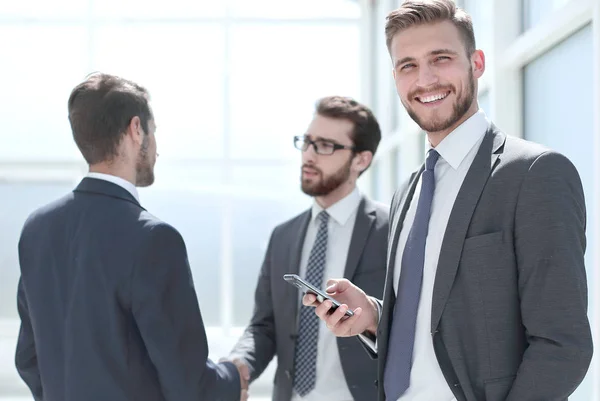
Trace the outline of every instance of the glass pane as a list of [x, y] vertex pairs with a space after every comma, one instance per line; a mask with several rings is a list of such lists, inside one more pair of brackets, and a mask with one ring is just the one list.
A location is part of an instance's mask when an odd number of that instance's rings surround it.
[[277, 164], [261, 166], [257, 165], [250, 166], [244, 165], [232, 167], [232, 182], [239, 190], [248, 191], [259, 194], [263, 193], [288, 194], [302, 194], [300, 188], [300, 171], [301, 167], [300, 154], [298, 150], [298, 164]]
[[155, 168], [155, 182], [151, 188], [159, 188], [164, 190], [185, 188], [191, 191], [204, 192], [219, 193], [225, 176], [225, 171], [224, 163], [208, 161], [204, 163], [181, 161], [183, 162], [167, 161], [162, 160], [162, 154], [158, 159]]
[[96, 30], [92, 69], [119, 75], [145, 86], [150, 92], [157, 125], [157, 142], [161, 160], [187, 160], [197, 158], [218, 158], [223, 156], [224, 60], [224, 31], [219, 25], [153, 24], [129, 24], [125, 25], [103, 25]]
[[42, 206], [61, 197], [72, 190], [75, 185], [67, 183], [0, 183], [0, 198], [8, 201], [3, 201], [0, 210], [0, 223], [2, 228], [0, 232], [0, 274], [2, 278], [0, 282], [0, 319], [18, 319], [16, 304], [16, 294], [17, 284], [20, 273], [18, 258], [18, 242], [24, 222], [33, 211]]
[[320, 97], [330, 95], [346, 95], [360, 99], [359, 27], [354, 25], [341, 26], [271, 25], [244, 25], [234, 27], [231, 38], [231, 70], [230, 101], [231, 109], [232, 155], [236, 158], [279, 158], [298, 161], [298, 154], [292, 143], [293, 136], [304, 133], [312, 117], [315, 101]]
[[523, 32], [530, 29], [540, 22], [550, 14], [565, 5], [572, 0], [522, 0], [522, 28]]
[[80, 0], [58, 0], [54, 1], [42, 0], [2, 0], [0, 4], [1, 13], [3, 18], [29, 18], [33, 17], [38, 18], [52, 18], [85, 17], [88, 9], [88, 2]]
[[237, 17], [293, 19], [342, 18], [352, 18], [359, 19], [361, 14], [360, 2], [353, 0], [305, 0], [301, 1], [291, 0], [232, 0], [232, 12], [233, 16]]
[[0, 133], [0, 158], [4, 160], [26, 160], [30, 161], [51, 160], [81, 160], [81, 156], [73, 141], [67, 115], [67, 102], [71, 90], [85, 74], [88, 66], [87, 30], [82, 26], [41, 26], [26, 24], [28, 25], [0, 25], [0, 45], [3, 60], [0, 64], [0, 85], [3, 94], [0, 98], [0, 119], [2, 126]]
[[[594, 155], [593, 150], [594, 136], [594, 106], [593, 86], [588, 84], [593, 81], [593, 45], [592, 26], [587, 26], [524, 68], [524, 132], [527, 139], [541, 143], [564, 154], [574, 163], [580, 175], [585, 193], [588, 225], [587, 234], [588, 247], [586, 252], [585, 259], [587, 269], [589, 294], [596, 294], [600, 289], [593, 288], [594, 276], [593, 266], [594, 254], [599, 251], [593, 247], [598, 233], [594, 232], [592, 223], [596, 218], [598, 200], [594, 198], [594, 180], [600, 177], [594, 177]], [[587, 401], [592, 399], [591, 369], [589, 375], [570, 400], [579, 401]], [[589, 315], [592, 322], [597, 305], [589, 304]], [[556, 79], [567, 76], [571, 79]], [[576, 101], [565, 101], [565, 99], [576, 99]], [[552, 90], [552, 95], [548, 95], [548, 90]]]
[[472, 16], [477, 48], [483, 50], [486, 55], [487, 63], [488, 65], [492, 65], [492, 60], [488, 57], [492, 55], [492, 30], [494, 22], [492, 12], [493, 0], [464, 0], [464, 9]]
[[484, 92], [479, 94], [478, 97], [478, 102], [479, 106], [485, 113], [488, 118], [488, 119], [493, 120], [493, 116], [491, 113], [491, 106], [490, 102], [491, 102], [489, 89]]
[[234, 287], [231, 293], [234, 297], [234, 326], [246, 326], [251, 318], [254, 304], [254, 295], [258, 277], [273, 228], [291, 218], [310, 206], [310, 202], [300, 198], [274, 199], [247, 197], [243, 195], [233, 201], [233, 245]]
[[220, 325], [222, 298], [220, 283], [220, 274], [221, 220], [222, 222], [220, 199], [217, 195], [189, 190], [164, 190], [151, 187], [140, 190], [140, 199], [145, 208], [152, 214], [176, 228], [181, 234], [185, 242], [192, 273], [202, 315], [205, 325], [215, 326]]
[[219, 1], [199, 0], [195, 1], [183, 0], [169, 0], [168, 2], [158, 1], [132, 0], [93, 0], [95, 14], [100, 17], [119, 18], [125, 17], [130, 18], [174, 18], [187, 19], [195, 17], [220, 17], [225, 15], [226, 1]]

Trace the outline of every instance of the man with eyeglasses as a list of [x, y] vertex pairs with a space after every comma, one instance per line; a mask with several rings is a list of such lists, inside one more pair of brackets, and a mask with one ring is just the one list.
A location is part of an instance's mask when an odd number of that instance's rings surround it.
[[302, 152], [301, 191], [315, 198], [311, 209], [274, 228], [259, 277], [256, 290], [254, 314], [248, 327], [230, 354], [230, 358], [244, 361], [249, 368], [251, 382], [259, 377], [273, 358], [277, 355], [277, 368], [272, 399], [278, 401], [370, 401], [376, 398], [376, 363], [367, 356], [359, 342], [354, 339], [335, 338], [319, 320], [311, 308], [302, 306], [299, 292], [283, 280], [282, 275], [289, 273], [297, 274], [318, 288], [323, 288], [328, 278], [340, 275], [347, 278], [375, 297], [382, 295], [385, 277], [388, 224], [388, 208], [372, 201], [360, 193], [356, 185], [357, 179], [370, 165], [381, 138], [379, 125], [370, 109], [350, 98], [334, 96], [317, 101], [316, 111], [305, 135], [294, 137], [294, 146]]

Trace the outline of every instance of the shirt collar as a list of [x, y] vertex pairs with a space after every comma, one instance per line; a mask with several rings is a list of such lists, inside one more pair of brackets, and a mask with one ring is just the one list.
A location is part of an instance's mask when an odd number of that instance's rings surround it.
[[99, 179], [111, 182], [118, 185], [126, 190], [136, 199], [139, 204], [140, 202], [138, 192], [136, 187], [130, 182], [120, 177], [112, 175], [102, 173], [92, 172], [88, 172], [87, 177], [92, 178]]
[[[352, 192], [328, 208], [326, 210], [330, 217], [334, 219], [339, 225], [343, 226], [359, 206], [361, 199], [361, 194], [357, 187]], [[314, 222], [318, 215], [323, 209], [315, 200], [312, 207], [312, 211], [311, 222]]]
[[460, 125], [438, 144], [435, 149], [440, 155], [452, 168], [456, 170], [465, 158], [468, 153], [486, 132], [489, 126], [489, 122], [483, 110], [479, 109], [476, 113]]

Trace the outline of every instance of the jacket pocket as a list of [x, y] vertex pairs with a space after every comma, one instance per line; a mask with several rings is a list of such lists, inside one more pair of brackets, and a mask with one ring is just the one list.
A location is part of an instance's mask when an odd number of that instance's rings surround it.
[[486, 396], [485, 401], [505, 401], [512, 386], [516, 375], [494, 379], [487, 380], [484, 382], [485, 396]]
[[465, 251], [478, 248], [485, 247], [491, 245], [500, 245], [503, 241], [503, 231], [495, 231], [497, 232], [488, 233], [471, 237], [465, 239], [463, 249]]

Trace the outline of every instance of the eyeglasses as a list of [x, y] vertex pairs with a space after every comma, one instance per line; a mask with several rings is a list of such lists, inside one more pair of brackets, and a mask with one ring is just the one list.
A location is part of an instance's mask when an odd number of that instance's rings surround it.
[[305, 151], [308, 149], [309, 145], [312, 145], [316, 153], [322, 155], [329, 155], [333, 154], [337, 150], [348, 149], [354, 152], [356, 147], [352, 146], [347, 146], [339, 144], [326, 140], [320, 139], [313, 141], [305, 136], [294, 136], [294, 145], [298, 150]]

